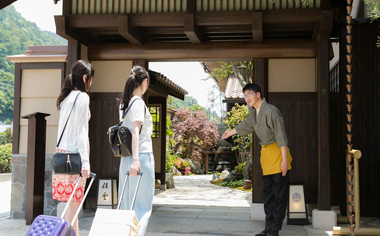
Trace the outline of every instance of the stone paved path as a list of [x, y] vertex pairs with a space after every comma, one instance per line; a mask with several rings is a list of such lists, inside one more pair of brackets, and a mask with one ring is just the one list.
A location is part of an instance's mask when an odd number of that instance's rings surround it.
[[[250, 213], [251, 209], [250, 204], [252, 196], [250, 192], [245, 192], [225, 187], [221, 187], [210, 184], [211, 175], [201, 175], [199, 176], [183, 176], [175, 177], [175, 182], [176, 188], [163, 191], [156, 191], [154, 202], [154, 209], [145, 236], [251, 236], [259, 232], [264, 228], [264, 221], [254, 221], [250, 220]], [[17, 220], [7, 219], [5, 220], [0, 220], [0, 236], [25, 236], [28, 229], [24, 220]], [[298, 236], [321, 235], [329, 235], [328, 233], [319, 231], [314, 231], [309, 227], [284, 225], [280, 236]], [[90, 210], [85, 210], [84, 216], [80, 221], [80, 236], [88, 236], [94, 213]]]

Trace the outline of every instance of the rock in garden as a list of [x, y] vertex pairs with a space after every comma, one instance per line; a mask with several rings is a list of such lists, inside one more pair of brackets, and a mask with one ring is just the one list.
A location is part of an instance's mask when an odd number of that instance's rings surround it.
[[212, 177], [212, 180], [213, 182], [219, 179], [219, 176], [218, 178], [217, 173], [214, 173]]
[[172, 171], [173, 175], [177, 176], [181, 176], [182, 174], [179, 170], [174, 167], [173, 166]]
[[166, 183], [167, 189], [175, 188], [174, 182], [173, 173], [166, 173]]
[[230, 172], [228, 170], [224, 170], [223, 172], [222, 170], [221, 176], [220, 174], [219, 179], [225, 179], [229, 174], [230, 176]]
[[225, 178], [224, 178], [222, 182], [226, 182], [229, 183], [229, 182], [237, 180], [236, 176], [232, 174], [230, 174]]

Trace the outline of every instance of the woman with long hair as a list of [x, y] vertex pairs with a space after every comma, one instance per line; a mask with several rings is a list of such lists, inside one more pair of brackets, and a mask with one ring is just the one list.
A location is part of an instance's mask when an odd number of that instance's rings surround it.
[[[88, 95], [94, 77], [95, 71], [91, 64], [87, 61], [79, 60], [74, 63], [72, 67], [71, 72], [65, 79], [64, 84], [57, 100], [57, 109], [60, 110], [57, 143], [61, 136], [60, 145], [56, 148], [56, 152], [66, 152], [79, 153], [81, 157], [82, 167], [81, 172], [82, 178], [69, 206], [65, 218], [66, 221], [71, 222], [82, 200], [86, 181], [90, 174], [89, 149], [89, 124], [90, 115], [89, 104], [90, 100]], [[79, 175], [71, 175], [57, 174], [53, 173], [52, 187], [53, 189], [53, 199], [63, 202], [67, 202], [79, 178]], [[76, 219], [73, 228], [77, 236], [79, 235], [78, 219]], [[62, 132], [67, 120], [67, 125], [63, 133]], [[68, 120], [71, 109], [72, 112]]]
[[[130, 171], [130, 176], [136, 176], [138, 171], [143, 172], [134, 207], [138, 219], [140, 223], [140, 228], [138, 234], [140, 236], [145, 234], [148, 223], [152, 210], [153, 198], [155, 189], [154, 160], [151, 135], [153, 130], [152, 118], [142, 98], [143, 94], [147, 91], [149, 84], [149, 74], [142, 66], [134, 66], [125, 84], [124, 91], [121, 95], [119, 102], [121, 118], [124, 111], [130, 107], [130, 109], [122, 120], [124, 125], [130, 129], [132, 136], [132, 156], [124, 156], [121, 152], [121, 160], [119, 170], [119, 200], [120, 198], [127, 171]], [[131, 203], [137, 183], [137, 178], [129, 178], [121, 205], [121, 209], [130, 210]]]

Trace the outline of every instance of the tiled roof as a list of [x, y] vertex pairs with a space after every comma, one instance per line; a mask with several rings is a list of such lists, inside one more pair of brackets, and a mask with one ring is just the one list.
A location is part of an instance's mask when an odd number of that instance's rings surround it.
[[151, 79], [151, 83], [152, 83], [168, 91], [169, 94], [183, 100], [184, 99], [184, 95], [186, 95], [189, 93], [188, 92], [178, 85], [169, 79], [164, 75], [160, 73], [153, 71], [149, 70], [150, 77]]
[[243, 99], [244, 97], [244, 95], [242, 91], [242, 86], [241, 86], [239, 81], [234, 74], [230, 74], [232, 75], [229, 75], [226, 87], [225, 94], [225, 98], [228, 99]]

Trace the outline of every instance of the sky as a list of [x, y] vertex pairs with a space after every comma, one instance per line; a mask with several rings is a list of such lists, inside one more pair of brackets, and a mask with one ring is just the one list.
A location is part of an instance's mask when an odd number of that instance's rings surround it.
[[[165, 75], [168, 78], [187, 91], [189, 96], [196, 98], [199, 104], [207, 108], [215, 109], [216, 111], [220, 111], [219, 103], [212, 106], [208, 103], [209, 92], [213, 90], [215, 83], [212, 79], [205, 81], [203, 79], [207, 78], [208, 74], [204, 72], [202, 67], [199, 62], [152, 62], [148, 64], [150, 69]], [[56, 32], [54, 20], [54, 15], [62, 15], [62, 1], [60, 1], [55, 5], [53, 0], [19, 0], [12, 4], [18, 12], [26, 19], [35, 23], [40, 29], [49, 31]], [[220, 101], [220, 98], [215, 100]]]

